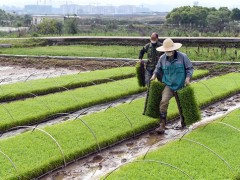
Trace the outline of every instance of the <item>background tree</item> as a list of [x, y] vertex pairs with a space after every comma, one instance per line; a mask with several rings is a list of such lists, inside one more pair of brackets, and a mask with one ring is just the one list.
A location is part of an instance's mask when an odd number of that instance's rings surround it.
[[24, 26], [29, 27], [31, 26], [32, 18], [30, 15], [24, 15], [23, 20], [23, 22]]
[[166, 16], [167, 24], [173, 27], [176, 26], [180, 28], [184, 32], [190, 31], [190, 30], [196, 34], [197, 31], [202, 32], [215, 32], [220, 33], [227, 29], [229, 29], [229, 25], [231, 21], [235, 20], [236, 21], [240, 20], [240, 10], [236, 8], [231, 11], [226, 7], [221, 7], [218, 9], [214, 8], [210, 8], [198, 6], [184, 6], [174, 9]]
[[37, 28], [37, 33], [46, 35], [53, 34], [61, 34], [63, 29], [63, 24], [60, 22], [53, 19], [49, 20], [47, 19], [46, 18], [43, 22], [38, 25], [37, 24], [36, 30]]
[[240, 9], [236, 8], [235, 8], [233, 9], [232, 10], [232, 11], [230, 15], [231, 20], [236, 21], [240, 21]]
[[70, 18], [66, 19], [64, 24], [65, 28], [65, 32], [68, 34], [77, 34], [78, 32], [78, 22], [77, 18]]
[[61, 35], [63, 32], [64, 26], [62, 22], [57, 21], [56, 24], [57, 34]]

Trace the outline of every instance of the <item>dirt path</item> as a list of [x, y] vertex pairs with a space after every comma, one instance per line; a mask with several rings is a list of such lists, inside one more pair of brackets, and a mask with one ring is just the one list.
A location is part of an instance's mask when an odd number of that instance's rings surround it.
[[89, 71], [99, 69], [104, 69], [118, 67], [125, 66], [129, 66], [129, 65], [133, 66], [135, 65], [135, 61], [129, 63], [124, 61], [103, 61], [85, 60], [87, 61], [79, 60], [65, 60], [59, 59], [39, 58], [16, 58], [0, 57], [0, 66], [16, 66], [24, 68], [48, 69], [51, 68], [57, 69], [58, 68], [66, 68], [70, 70], [81, 70], [85, 71], [87, 70]]
[[[44, 70], [53, 68], [54, 69], [65, 68], [69, 70], [73, 70], [90, 71], [98, 69], [104, 69], [117, 67], [128, 66], [134, 66], [136, 62], [137, 61], [129, 61], [129, 62], [118, 60], [120, 61], [106, 61], [104, 60], [100, 61], [88, 59], [89, 60], [84, 60], [74, 59], [73, 60], [46, 58], [36, 58], [30, 57], [26, 58], [16, 57], [0, 57], [0, 66], [15, 66], [19, 67], [26, 68], [45, 69]], [[203, 62], [199, 63], [196, 63], [195, 68], [200, 69], [206, 69], [210, 70], [210, 75], [214, 75], [227, 74], [225, 73], [240, 71], [240, 64], [214, 64], [214, 62]], [[193, 63], [195, 63], [194, 60]]]
[[69, 74], [79, 73], [79, 71], [89, 71], [101, 69], [105, 69], [123, 66], [130, 66], [128, 65], [134, 66], [135, 62], [131, 63], [127, 63], [122, 61], [118, 62], [104, 61], [105, 62], [93, 61], [65, 60], [51, 59], [45, 58], [47, 59], [27, 58], [10, 58], [0, 57], [0, 85], [5, 84], [28, 80], [53, 77]]

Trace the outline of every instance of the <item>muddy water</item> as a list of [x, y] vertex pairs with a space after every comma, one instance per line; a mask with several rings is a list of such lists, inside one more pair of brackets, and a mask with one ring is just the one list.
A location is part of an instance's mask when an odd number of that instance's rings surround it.
[[[175, 130], [175, 127], [180, 126], [179, 122], [173, 122], [167, 126], [167, 129], [165, 135], [157, 135], [154, 131], [144, 134], [140, 136], [124, 142], [111, 148], [105, 150], [100, 153], [92, 155], [88, 157], [74, 163], [59, 171], [45, 177], [40, 180], [70, 180], [96, 179], [100, 179], [101, 176], [105, 175], [115, 169], [127, 162], [133, 161], [135, 159], [140, 156], [144, 156], [148, 152], [153, 150], [175, 139], [180, 137], [186, 133], [188, 129], [182, 130]], [[202, 110], [202, 116], [203, 120], [197, 123], [190, 127], [190, 129], [194, 129], [204, 124], [211, 122], [220, 117], [225, 115], [236, 108], [240, 108], [240, 93], [234, 96], [225, 100], [214, 104]]]
[[19, 66], [0, 66], [0, 85], [5, 84], [7, 84], [21, 81], [37, 79], [50, 77], [54, 77], [63, 75], [76, 73], [80, 71], [75, 70], [71, 70], [64, 68], [53, 68], [45, 69], [27, 68], [23, 68]]

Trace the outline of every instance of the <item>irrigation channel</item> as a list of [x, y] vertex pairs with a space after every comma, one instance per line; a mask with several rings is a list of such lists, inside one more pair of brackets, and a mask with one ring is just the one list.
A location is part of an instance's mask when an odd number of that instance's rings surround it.
[[[38, 178], [42, 180], [75, 179], [98, 179], [102, 176], [108, 173], [124, 164], [132, 161], [138, 157], [147, 153], [171, 141], [184, 135], [190, 129], [176, 130], [175, 127], [179, 126], [179, 122], [177, 119], [172, 121], [167, 125], [167, 129], [165, 135], [157, 135], [154, 130], [150, 130], [139, 135], [133, 138], [127, 139], [97, 153], [93, 153], [70, 164], [64, 168], [53, 171]], [[80, 71], [61, 68], [57, 69], [51, 68], [46, 70], [40, 69], [29, 68], [13, 67], [8, 66], [4, 67], [0, 67], [1, 84], [11, 83], [21, 81], [25, 81], [31, 79], [45, 78], [49, 76], [53, 77], [58, 76], [75, 73]], [[190, 127], [193, 129], [210, 122], [226, 114], [235, 109], [240, 108], [240, 93], [218, 102], [202, 109], [202, 121], [197, 123]], [[81, 116], [92, 113], [106, 110], [109, 106], [116, 107], [120, 104], [125, 103], [130, 103], [134, 99], [145, 97], [146, 93], [141, 93], [107, 103], [102, 104], [83, 109], [73, 113]], [[65, 115], [37, 125], [38, 128], [40, 128], [58, 123], [64, 121], [74, 119], [73, 114], [66, 114]], [[7, 132], [1, 135], [0, 139], [10, 137], [29, 130], [29, 128], [24, 128]], [[205, 78], [212, 77], [210, 76]]]

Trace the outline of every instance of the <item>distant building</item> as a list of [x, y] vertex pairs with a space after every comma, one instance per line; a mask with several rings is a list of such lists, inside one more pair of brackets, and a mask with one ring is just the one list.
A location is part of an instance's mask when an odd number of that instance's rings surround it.
[[67, 15], [68, 14], [77, 14], [79, 9], [79, 5], [73, 4], [64, 4], [66, 5], [62, 5], [60, 6], [61, 12], [61, 14]]
[[14, 32], [21, 31], [25, 31], [29, 30], [29, 27], [17, 27], [19, 28], [11, 27], [0, 27], [0, 32]]
[[88, 5], [80, 5], [78, 10], [77, 14], [92, 14], [94, 6]]
[[61, 22], [64, 22], [64, 16], [58, 15], [33, 15], [32, 18], [32, 25], [37, 25], [41, 23], [45, 20], [47, 20], [45, 19], [49, 20], [53, 19]]
[[150, 13], [151, 12], [149, 8], [141, 7], [137, 7], [136, 12], [139, 13]]
[[119, 6], [117, 9], [117, 14], [135, 14], [137, 11], [137, 7], [132, 5], [121, 5], [123, 6]]
[[147, 8], [134, 6], [129, 5], [121, 6], [102, 6], [84, 5], [80, 5], [82, 6], [78, 6], [78, 9], [77, 14], [105, 14], [133, 14], [145, 12], [149, 12], [151, 11]]
[[24, 14], [35, 15], [51, 15], [55, 14], [55, 15], [59, 14], [64, 15], [73, 15], [92, 14], [90, 15], [97, 14], [107, 15], [116, 14], [132, 14], [147, 13], [151, 13], [150, 9], [142, 6], [126, 5], [118, 6], [106, 5], [108, 6], [96, 5], [87, 5], [67, 4], [62, 5], [59, 7], [54, 7], [50, 5], [41, 5], [37, 4], [39, 5], [26, 5], [23, 10]]
[[81, 19], [83, 17], [79, 16], [71, 16], [67, 15], [69, 16], [64, 16], [64, 21], [68, 19]]
[[90, 13], [93, 14], [115, 14], [115, 7], [113, 6], [94, 6], [92, 10], [94, 10]]
[[52, 6], [50, 5], [25, 5], [24, 8], [25, 13], [28, 14], [33, 15], [38, 14], [42, 15], [47, 14], [52, 14]]

